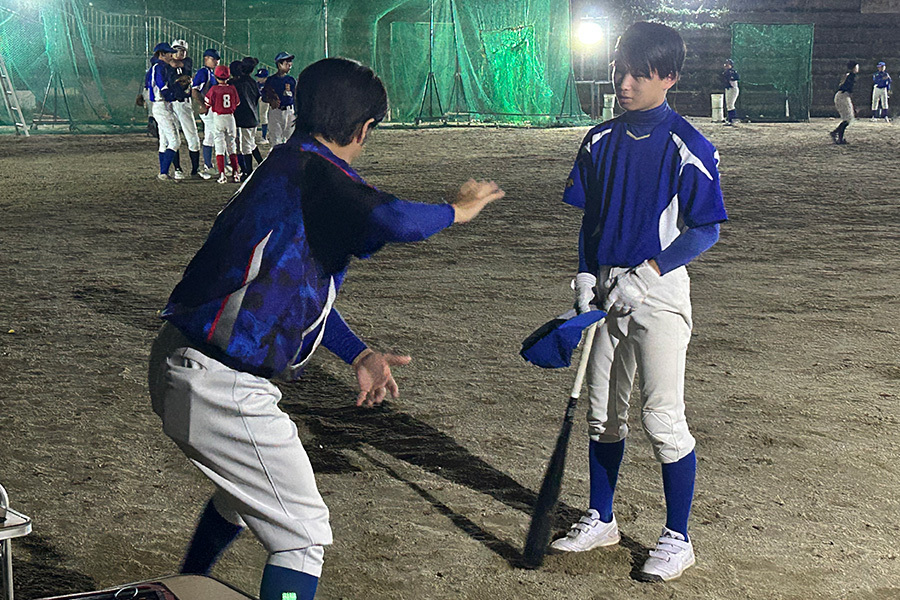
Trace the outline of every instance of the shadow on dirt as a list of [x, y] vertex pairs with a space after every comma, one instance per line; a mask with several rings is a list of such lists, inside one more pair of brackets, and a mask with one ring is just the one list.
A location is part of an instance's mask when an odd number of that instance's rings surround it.
[[85, 592], [97, 589], [97, 583], [91, 578], [81, 573], [59, 566], [67, 560], [41, 536], [34, 534], [14, 540], [13, 568], [15, 596], [19, 600], [28, 600], [58, 595]]

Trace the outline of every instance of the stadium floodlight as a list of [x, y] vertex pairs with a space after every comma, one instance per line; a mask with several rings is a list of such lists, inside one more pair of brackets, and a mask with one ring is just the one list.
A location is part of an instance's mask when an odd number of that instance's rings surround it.
[[579, 41], [582, 45], [587, 47], [594, 46], [605, 40], [606, 34], [604, 27], [594, 19], [582, 19], [577, 30], [577, 36]]

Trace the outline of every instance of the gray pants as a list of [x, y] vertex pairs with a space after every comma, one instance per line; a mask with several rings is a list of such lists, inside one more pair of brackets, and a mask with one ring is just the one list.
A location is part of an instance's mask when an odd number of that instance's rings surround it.
[[163, 430], [216, 487], [214, 504], [222, 516], [233, 523], [248, 526], [269, 553], [270, 564], [308, 573], [317, 577], [321, 574], [325, 545], [333, 543], [328, 509], [317, 489], [311, 464], [298, 436], [296, 425], [278, 406], [281, 391], [269, 380], [232, 369], [200, 352], [173, 325], [165, 324], [151, 350], [149, 373], [150, 394], [154, 412], [162, 419]]

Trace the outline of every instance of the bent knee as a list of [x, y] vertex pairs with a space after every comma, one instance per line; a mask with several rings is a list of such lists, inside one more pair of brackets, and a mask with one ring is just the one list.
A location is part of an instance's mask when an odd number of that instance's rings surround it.
[[676, 462], [693, 451], [696, 442], [690, 432], [686, 421], [683, 415], [675, 416], [663, 411], [645, 410], [642, 413], [642, 423], [644, 431], [651, 443], [655, 457], [660, 463], [672, 463]]

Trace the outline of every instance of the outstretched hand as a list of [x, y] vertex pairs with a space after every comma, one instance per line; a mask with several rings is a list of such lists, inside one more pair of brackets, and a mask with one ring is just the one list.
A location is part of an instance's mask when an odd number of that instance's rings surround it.
[[455, 223], [465, 223], [474, 219], [487, 204], [505, 196], [505, 192], [493, 181], [477, 181], [470, 179], [461, 186], [456, 201], [452, 205], [455, 210]]
[[354, 365], [360, 390], [357, 399], [356, 406], [367, 406], [380, 405], [389, 392], [392, 398], [397, 398], [399, 394], [399, 389], [392, 375], [390, 367], [406, 365], [411, 361], [411, 357], [370, 351], [359, 359]]

